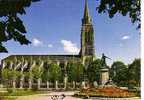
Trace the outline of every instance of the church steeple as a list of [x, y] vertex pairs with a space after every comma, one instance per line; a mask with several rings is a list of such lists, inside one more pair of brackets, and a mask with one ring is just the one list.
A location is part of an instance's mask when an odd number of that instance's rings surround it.
[[91, 19], [89, 13], [88, 5], [88, 1], [86, 0], [85, 1], [85, 2], [84, 15], [82, 21], [83, 24], [86, 24], [91, 23]]
[[81, 36], [81, 49], [80, 54], [82, 57], [89, 56], [94, 56], [95, 55], [94, 42], [94, 31], [90, 15], [89, 14], [88, 4], [87, 0], [85, 0], [84, 17], [83, 15], [82, 21]]
[[85, 5], [84, 14], [84, 18], [88, 18], [89, 16], [88, 4], [87, 0], [85, 0]]

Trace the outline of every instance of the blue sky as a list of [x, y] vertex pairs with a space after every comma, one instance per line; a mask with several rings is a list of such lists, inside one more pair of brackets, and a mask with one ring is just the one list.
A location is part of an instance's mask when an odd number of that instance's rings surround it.
[[[31, 44], [27, 46], [22, 46], [18, 43], [11, 41], [10, 41], [4, 44], [8, 49], [9, 53], [7, 54], [0, 54], [0, 59], [12, 54], [64, 54], [68, 53], [71, 54], [76, 53], [79, 51], [80, 47], [80, 36], [81, 24], [81, 20], [83, 16], [84, 6], [84, 0], [43, 0], [40, 2], [34, 3], [31, 7], [26, 9], [27, 14], [21, 17], [27, 29], [27, 35], [28, 39], [32, 41], [32, 44]], [[130, 18], [128, 17], [124, 17], [118, 14], [114, 17], [115, 18], [110, 19], [107, 14], [99, 14], [96, 12], [96, 8], [99, 2], [95, 0], [88, 0], [90, 14], [92, 18], [93, 26], [95, 30], [95, 41], [96, 57], [100, 58], [103, 52], [113, 60], [109, 61], [108, 60], [108, 64], [111, 64], [113, 61], [120, 60], [126, 63], [131, 63], [135, 58], [139, 58], [140, 54], [140, 37], [139, 33], [141, 33], [137, 30], [136, 29], [136, 25], [134, 25], [130, 22]]]

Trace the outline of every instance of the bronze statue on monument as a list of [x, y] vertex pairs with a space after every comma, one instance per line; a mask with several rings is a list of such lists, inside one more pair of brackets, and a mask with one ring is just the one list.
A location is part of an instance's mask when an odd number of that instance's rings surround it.
[[106, 54], [102, 53], [101, 64], [103, 69], [103, 66], [105, 68], [107, 66], [106, 61], [106, 59], [110, 59], [111, 61], [111, 58], [110, 58], [104, 55]]

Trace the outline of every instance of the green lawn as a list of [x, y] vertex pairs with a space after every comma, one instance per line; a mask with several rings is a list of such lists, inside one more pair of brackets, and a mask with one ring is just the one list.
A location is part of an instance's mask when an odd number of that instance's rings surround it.
[[16, 100], [16, 97], [12, 97], [6, 96], [8, 97], [4, 97], [1, 99], [0, 100]]
[[45, 91], [41, 91], [27, 90], [10, 90], [12, 89], [8, 90], [8, 92], [0, 92], [0, 100], [15, 100], [17, 96], [24, 96], [37, 94], [47, 93]]

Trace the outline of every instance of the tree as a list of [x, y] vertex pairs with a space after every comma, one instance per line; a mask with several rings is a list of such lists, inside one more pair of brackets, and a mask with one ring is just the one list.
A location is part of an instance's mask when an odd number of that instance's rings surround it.
[[141, 70], [140, 59], [136, 59], [129, 65], [128, 69], [128, 73], [129, 79], [128, 77], [129, 81], [129, 85], [136, 86], [140, 86], [140, 72]]
[[44, 68], [41, 68], [37, 65], [33, 67], [31, 73], [33, 78], [36, 80], [42, 77], [43, 69]]
[[124, 63], [120, 61], [117, 61], [113, 63], [110, 70], [110, 76], [114, 82], [115, 83], [119, 86], [127, 86], [128, 82], [127, 81], [127, 72], [128, 68], [127, 67]]
[[9, 40], [13, 40], [18, 42], [22, 45], [26, 44], [26, 45], [30, 43], [30, 41], [26, 38], [27, 37], [23, 34], [27, 32], [24, 25], [22, 20], [18, 17], [21, 15], [27, 14], [26, 13], [25, 8], [30, 6], [32, 2], [41, 1], [39, 0], [0, 0], [0, 52], [8, 52], [4, 45], [3, 44], [3, 43], [8, 41]]
[[49, 81], [49, 73], [48, 69], [49, 71], [48, 66], [50, 65], [46, 66], [45, 66], [43, 70], [42, 76], [42, 80], [46, 82], [47, 81]]
[[87, 57], [85, 60], [85, 65], [87, 66], [86, 69], [89, 65], [90, 64], [93, 62], [93, 57]]
[[12, 79], [11, 74], [12, 76], [11, 70], [6, 68], [7, 69], [3, 69], [2, 72], [2, 80], [7, 89], [7, 90], [10, 94], [12, 91], [11, 92], [10, 88], [12, 84]]
[[48, 71], [48, 76], [49, 80], [54, 81], [52, 82], [57, 81], [60, 79], [62, 72], [61, 74], [61, 69], [59, 65], [55, 64], [52, 63], [52, 65], [51, 63]]
[[112, 17], [117, 13], [119, 13], [124, 16], [129, 15], [130, 19], [131, 17], [131, 22], [133, 23], [137, 23], [138, 25], [137, 29], [138, 28], [140, 28], [140, 20], [141, 22], [140, 17], [140, 0], [101, 0], [100, 3], [101, 4], [97, 7], [98, 13], [102, 13], [103, 11], [103, 13], [107, 12], [108, 13], [110, 18], [114, 18]]
[[69, 62], [67, 66], [68, 77], [68, 81], [73, 82], [73, 88], [76, 88], [76, 82], [80, 82], [83, 81], [84, 71], [84, 66], [82, 64], [73, 62]]
[[[87, 71], [88, 79], [90, 83], [94, 83], [92, 82], [97, 81], [99, 84], [100, 76], [101, 62], [101, 60], [99, 59], [97, 59], [94, 61], [88, 66]], [[94, 85], [92, 84], [91, 84], [92, 86]]]
[[82, 77], [84, 73], [84, 66], [82, 64], [78, 63], [74, 63], [70, 62], [72, 63], [68, 63], [67, 67], [68, 73], [68, 80], [71, 81], [79, 82], [82, 81]]
[[3, 69], [2, 72], [2, 79], [4, 83], [7, 83], [10, 76], [10, 70], [6, 68], [7, 69]]
[[2, 80], [5, 85], [6, 85], [7, 89], [9, 89], [11, 87], [13, 79], [19, 78], [18, 77], [22, 74], [20, 72], [13, 69], [8, 69], [6, 68], [2, 70]]

